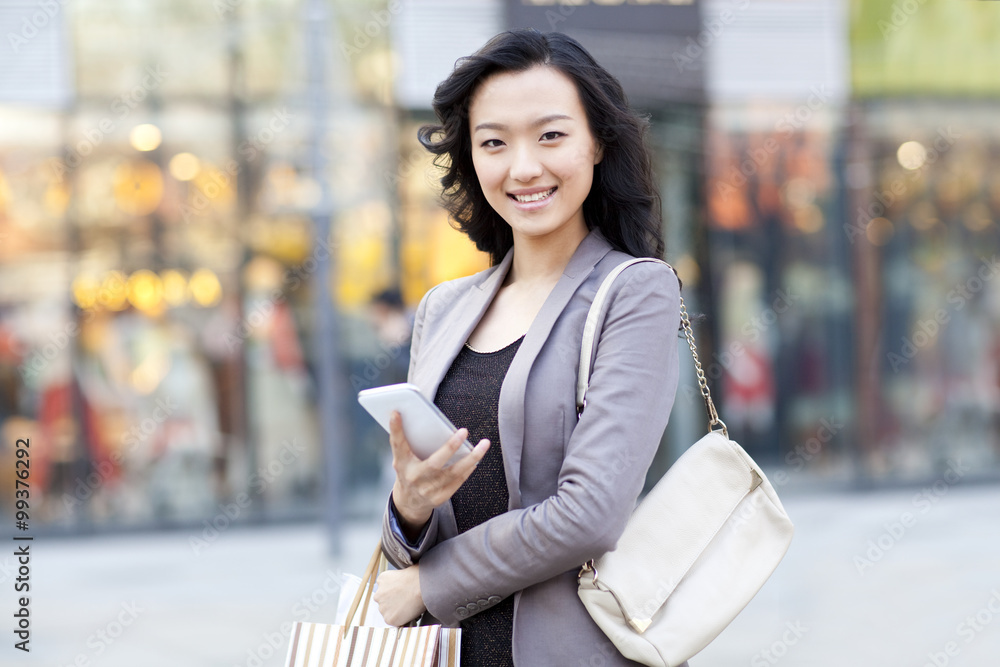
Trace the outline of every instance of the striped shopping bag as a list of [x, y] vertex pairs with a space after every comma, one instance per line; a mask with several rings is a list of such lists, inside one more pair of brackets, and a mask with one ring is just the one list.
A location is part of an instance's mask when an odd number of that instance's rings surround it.
[[[343, 625], [297, 622], [293, 625], [290, 645], [285, 667], [459, 667], [461, 629], [444, 627], [438, 625], [392, 627], [373, 627], [364, 625], [376, 578], [388, 566], [379, 544], [372, 556]], [[361, 605], [360, 625], [353, 625], [353, 619]]]

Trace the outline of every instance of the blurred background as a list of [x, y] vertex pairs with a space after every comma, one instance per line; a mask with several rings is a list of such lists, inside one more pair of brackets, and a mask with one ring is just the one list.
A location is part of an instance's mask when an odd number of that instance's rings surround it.
[[[684, 279], [687, 308], [706, 316], [696, 327], [706, 372], [730, 433], [763, 465], [798, 524], [800, 537], [763, 596], [707, 652], [702, 664], [772, 664], [787, 653], [787, 664], [840, 664], [886, 645], [885, 618], [923, 625], [927, 647], [888, 651], [870, 664], [917, 664], [940, 651], [953, 664], [977, 664], [974, 650], [996, 657], [1000, 620], [959, 655], [944, 649], [965, 615], [989, 608], [990, 586], [1000, 586], [996, 512], [1000, 508], [1000, 68], [1000, 6], [994, 2], [923, 0], [0, 0], [0, 479], [0, 518], [14, 531], [15, 442], [30, 440], [30, 528], [53, 567], [38, 573], [40, 592], [36, 659], [52, 664], [281, 664], [282, 651], [271, 641], [303, 592], [322, 590], [329, 572], [364, 568], [393, 477], [386, 435], [356, 403], [358, 389], [405, 381], [413, 310], [427, 288], [490, 266], [438, 207], [437, 171], [415, 139], [418, 126], [432, 121], [431, 96], [459, 58], [511, 26], [563, 31], [577, 39], [622, 82], [634, 107], [649, 116], [669, 260]], [[681, 390], [649, 479], [652, 484], [705, 427], [692, 365], [682, 350]], [[840, 620], [870, 594], [885, 601], [845, 644], [784, 630], [817, 606]], [[131, 629], [116, 646], [94, 638], [135, 590], [144, 590], [164, 635]], [[872, 564], [890, 552], [909, 576], [873, 585], [861, 558]], [[968, 579], [915, 599], [929, 608], [902, 602], [916, 583], [958, 572]], [[4, 610], [14, 605], [10, 556], [0, 562]], [[844, 580], [814, 566], [840, 547]], [[186, 645], [165, 639], [208, 628], [219, 632]], [[892, 530], [906, 512], [921, 517], [929, 518]], [[4, 645], [4, 657], [40, 664]]]

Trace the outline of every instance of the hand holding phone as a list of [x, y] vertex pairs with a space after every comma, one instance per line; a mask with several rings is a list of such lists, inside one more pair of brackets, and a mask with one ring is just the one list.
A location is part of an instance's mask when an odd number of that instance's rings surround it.
[[[474, 449], [466, 438], [466, 429], [457, 430], [444, 414], [420, 393], [415, 385], [402, 383], [360, 391], [358, 400], [390, 434], [390, 443], [393, 448], [393, 462], [396, 474], [392, 497], [405, 531], [416, 535], [430, 517], [433, 510], [448, 500], [470, 475], [486, 453], [491, 443], [484, 438]], [[434, 455], [447, 445], [452, 446], [457, 444], [457, 448], [446, 462], [441, 460], [449, 454], [447, 448], [442, 454]], [[457, 432], [463, 440], [460, 444], [453, 441]], [[393, 419], [393, 414], [398, 412], [399, 416]], [[409, 444], [408, 450], [400, 446]]]
[[[397, 410], [402, 418], [404, 435], [415, 455], [422, 460], [426, 459], [441, 447], [458, 430], [444, 414], [420, 392], [418, 387], [408, 382], [361, 390], [357, 396], [360, 403], [389, 433], [391, 412]], [[445, 465], [451, 465], [473, 450], [472, 444], [466, 439]]]

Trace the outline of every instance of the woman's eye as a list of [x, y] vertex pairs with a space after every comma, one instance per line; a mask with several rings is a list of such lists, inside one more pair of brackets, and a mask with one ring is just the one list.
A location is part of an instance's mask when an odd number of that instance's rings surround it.
[[543, 134], [541, 138], [544, 140], [554, 140], [564, 135], [564, 133], [556, 131], [551, 131]]
[[481, 144], [482, 147], [491, 148], [499, 147], [502, 143], [502, 141], [498, 139], [491, 139], [486, 141]]

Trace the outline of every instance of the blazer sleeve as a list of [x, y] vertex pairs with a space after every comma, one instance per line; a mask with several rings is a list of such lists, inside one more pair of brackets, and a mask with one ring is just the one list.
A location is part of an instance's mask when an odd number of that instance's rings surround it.
[[[579, 567], [588, 560], [614, 549], [632, 512], [668, 420], [678, 383], [679, 286], [674, 272], [662, 264], [642, 263], [629, 268], [615, 281], [623, 283], [612, 298], [600, 337], [584, 411], [568, 440], [555, 494], [540, 503], [501, 514], [459, 535], [443, 540], [422, 554], [419, 573], [422, 596], [429, 613], [447, 625], [453, 625], [519, 590]], [[490, 605], [476, 605], [482, 599], [490, 600]]]
[[[405, 568], [417, 562], [425, 551], [438, 542], [440, 508], [436, 508], [415, 544], [411, 543], [402, 535], [393, 512], [391, 494], [384, 513], [382, 525], [382, 548], [389, 562], [397, 568]], [[420, 341], [430, 296], [439, 285], [428, 291], [421, 300], [416, 311], [411, 341], [408, 380], [412, 382], [415, 368], [418, 362], [420, 351]]]

